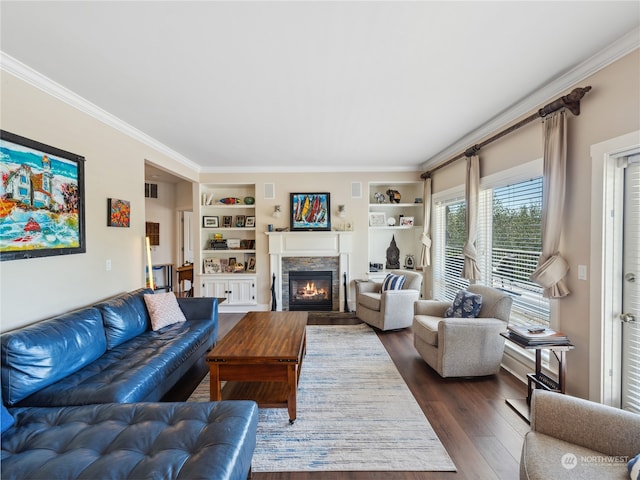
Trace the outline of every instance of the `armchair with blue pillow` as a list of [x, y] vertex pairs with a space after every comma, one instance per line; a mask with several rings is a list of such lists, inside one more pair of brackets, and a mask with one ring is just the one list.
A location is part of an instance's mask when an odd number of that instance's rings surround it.
[[413, 303], [419, 299], [423, 280], [422, 273], [408, 270], [389, 270], [383, 282], [364, 281], [356, 282], [356, 317], [368, 324], [383, 331], [406, 328], [411, 326], [413, 315]]
[[453, 303], [433, 300], [420, 300], [415, 303], [413, 322], [414, 346], [422, 358], [442, 377], [469, 377], [490, 375], [499, 372], [504, 350], [504, 339], [499, 333], [506, 331], [513, 299], [505, 293], [490, 287], [479, 285], [472, 285], [466, 290], [460, 290]]

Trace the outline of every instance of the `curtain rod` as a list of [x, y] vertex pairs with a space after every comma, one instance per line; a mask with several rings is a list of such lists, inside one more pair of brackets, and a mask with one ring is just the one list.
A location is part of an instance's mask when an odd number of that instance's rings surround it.
[[575, 88], [572, 92], [553, 101], [540, 109], [535, 113], [478, 144], [473, 145], [462, 153], [436, 166], [430, 170], [420, 175], [422, 179], [430, 178], [431, 174], [437, 170], [449, 165], [460, 159], [473, 156], [477, 154], [481, 148], [501, 138], [538, 118], [542, 118], [550, 114], [563, 108], [567, 108], [577, 117], [580, 113], [580, 102], [584, 95], [591, 90], [591, 86], [587, 86], [583, 88]]

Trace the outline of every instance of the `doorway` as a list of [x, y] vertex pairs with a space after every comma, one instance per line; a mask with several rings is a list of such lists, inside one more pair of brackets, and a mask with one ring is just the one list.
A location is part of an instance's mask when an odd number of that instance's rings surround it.
[[622, 311], [620, 315], [621, 325], [621, 408], [636, 413], [640, 413], [640, 154], [620, 158], [618, 167], [624, 169], [624, 201], [622, 283]]
[[640, 175], [637, 171], [634, 156], [640, 154], [640, 131], [592, 146], [592, 203], [590, 313], [590, 399], [604, 404], [640, 412], [640, 356], [636, 353], [640, 342], [637, 322], [629, 321], [639, 316], [640, 287], [627, 273], [638, 272], [640, 249], [639, 245]]

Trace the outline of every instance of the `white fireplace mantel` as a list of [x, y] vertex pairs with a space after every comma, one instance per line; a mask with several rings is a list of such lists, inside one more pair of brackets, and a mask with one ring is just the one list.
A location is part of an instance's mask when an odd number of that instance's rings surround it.
[[[346, 274], [347, 285], [349, 285], [350, 273], [350, 258], [352, 250], [352, 232], [341, 232], [328, 231], [326, 232], [264, 232], [268, 236], [270, 263], [270, 280], [274, 280], [277, 310], [282, 310], [282, 258], [287, 257], [339, 257], [339, 276], [341, 283]], [[343, 312], [345, 293], [341, 287], [339, 298], [339, 309]]]

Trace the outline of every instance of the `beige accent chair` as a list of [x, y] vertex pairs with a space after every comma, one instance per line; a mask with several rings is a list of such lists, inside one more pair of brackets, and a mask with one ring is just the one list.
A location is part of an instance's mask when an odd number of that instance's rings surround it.
[[382, 282], [356, 281], [356, 317], [372, 326], [384, 331], [410, 327], [412, 323], [414, 302], [419, 299], [423, 280], [422, 273], [403, 270], [389, 270], [387, 273], [405, 276], [405, 281], [401, 290], [382, 291]]
[[607, 479], [630, 479], [626, 463], [640, 452], [640, 415], [583, 399], [538, 389], [533, 392], [531, 407], [531, 431], [525, 435], [521, 456], [520, 480]]
[[494, 288], [480, 285], [471, 285], [467, 291], [482, 295], [482, 306], [477, 318], [444, 318], [445, 313], [451, 302], [428, 300], [417, 301], [414, 306], [413, 329], [415, 348], [426, 363], [443, 377], [463, 377], [484, 376], [498, 373], [503, 356], [505, 339], [499, 334], [506, 331], [512, 304], [512, 297]]

